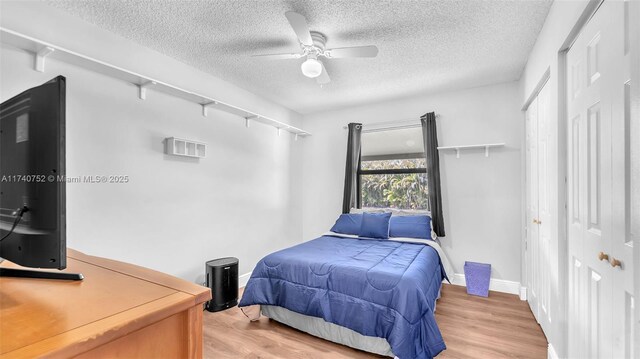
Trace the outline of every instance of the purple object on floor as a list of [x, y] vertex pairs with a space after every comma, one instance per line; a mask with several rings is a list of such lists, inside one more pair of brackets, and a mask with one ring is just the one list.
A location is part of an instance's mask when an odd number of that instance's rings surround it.
[[464, 267], [467, 293], [471, 295], [475, 295], [484, 297], [488, 297], [491, 272], [491, 265], [483, 263], [470, 262], [466, 261]]

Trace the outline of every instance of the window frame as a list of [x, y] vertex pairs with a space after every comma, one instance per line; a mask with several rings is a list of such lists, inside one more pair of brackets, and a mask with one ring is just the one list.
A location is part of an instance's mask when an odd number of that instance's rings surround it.
[[417, 152], [419, 153], [393, 154], [361, 156], [358, 162], [357, 177], [357, 190], [358, 192], [356, 204], [358, 209], [362, 209], [362, 188], [361, 184], [362, 182], [361, 177], [364, 175], [407, 174], [422, 173], [427, 173], [427, 168], [388, 169], [374, 170], [362, 170], [362, 162], [371, 161], [393, 160], [410, 159], [416, 159], [425, 158], [425, 152]]

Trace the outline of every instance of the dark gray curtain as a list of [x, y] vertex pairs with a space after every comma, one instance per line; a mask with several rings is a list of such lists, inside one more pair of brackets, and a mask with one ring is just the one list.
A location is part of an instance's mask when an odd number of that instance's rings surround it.
[[361, 138], [362, 124], [356, 123], [350, 123], [348, 126], [348, 134], [347, 151], [345, 171], [344, 193], [342, 213], [349, 213], [352, 207], [360, 208], [358, 171], [361, 154]]
[[433, 227], [434, 231], [438, 237], [444, 237], [445, 233], [442, 209], [439, 161], [439, 154], [437, 149], [438, 145], [436, 123], [436, 117], [434, 111], [421, 116], [421, 121], [426, 161], [427, 178], [429, 195], [430, 207]]

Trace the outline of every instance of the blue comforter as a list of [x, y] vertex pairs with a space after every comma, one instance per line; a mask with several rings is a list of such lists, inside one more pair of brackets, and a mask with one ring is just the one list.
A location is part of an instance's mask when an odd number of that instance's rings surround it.
[[301, 314], [322, 318], [326, 321], [348, 328], [366, 336], [386, 338], [394, 354], [401, 359], [431, 358], [446, 348], [435, 319], [433, 308], [444, 276], [439, 256], [434, 248], [426, 245], [383, 240], [342, 238], [329, 236], [322, 237], [268, 255], [258, 263], [249, 280], [239, 305], [241, 307], [258, 304], [279, 306]]

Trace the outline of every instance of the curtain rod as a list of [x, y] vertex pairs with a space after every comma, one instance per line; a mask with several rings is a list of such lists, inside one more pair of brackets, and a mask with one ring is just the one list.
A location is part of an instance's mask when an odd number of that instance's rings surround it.
[[[383, 132], [381, 131], [397, 130], [421, 127], [421, 123], [419, 122], [420, 116], [418, 119], [414, 118], [383, 122], [373, 123], [365, 125], [363, 124], [363, 128], [362, 133]], [[348, 125], [344, 125], [342, 129], [348, 129]], [[440, 118], [440, 115], [436, 113], [436, 118]], [[368, 127], [372, 127], [374, 128], [364, 129], [365, 126]]]

